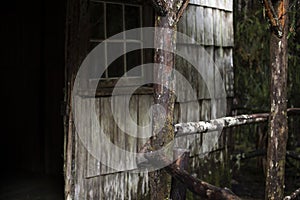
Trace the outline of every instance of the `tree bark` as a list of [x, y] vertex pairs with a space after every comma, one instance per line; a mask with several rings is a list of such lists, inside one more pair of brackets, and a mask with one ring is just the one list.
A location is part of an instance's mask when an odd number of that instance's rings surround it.
[[278, 33], [274, 32], [271, 33], [270, 46], [271, 77], [271, 88], [270, 92], [271, 108], [269, 122], [268, 142], [267, 157], [267, 171], [266, 184], [265, 199], [272, 200], [279, 200], [283, 199], [284, 195], [285, 162], [286, 152], [286, 147], [288, 135], [287, 114], [287, 69], [288, 65], [287, 60], [287, 51], [288, 19], [287, 9], [288, 11], [288, 0], [278, 0], [276, 4], [277, 15], [279, 20], [280, 26], [283, 27], [283, 36], [278, 38]]
[[[175, 88], [174, 90], [175, 81], [172, 72], [174, 64], [174, 57], [172, 53], [167, 51], [163, 51], [162, 49], [167, 49], [172, 51], [175, 47], [175, 27], [169, 26], [168, 21], [172, 16], [170, 9], [166, 17], [156, 16], [155, 23], [156, 27], [165, 28], [171, 28], [170, 34], [165, 34], [161, 29], [157, 29], [155, 33], [155, 46], [158, 47], [155, 52], [154, 62], [158, 64], [158, 68], [155, 68], [154, 73], [154, 82], [159, 82], [164, 83], [166, 87], [162, 85], [158, 84], [154, 84], [154, 104], [157, 105], [153, 111], [153, 135], [151, 142], [151, 148], [153, 151], [158, 150], [162, 148], [174, 139], [173, 117], [174, 109], [175, 98], [174, 94]], [[158, 199], [163, 199], [167, 198], [168, 190], [167, 186], [168, 182], [168, 179], [170, 179], [165, 172], [161, 170], [157, 170], [157, 171], [150, 173], [150, 183], [151, 199], [155, 200]], [[161, 130], [161, 122], [165, 121], [165, 122]], [[164, 110], [164, 112], [160, 111]]]
[[[248, 124], [264, 122], [268, 120], [270, 114], [268, 113], [257, 113], [255, 114], [244, 114], [236, 116], [230, 117], [224, 117], [216, 119], [209, 120], [207, 121], [191, 122], [175, 124], [175, 137], [179, 137], [188, 135], [193, 134], [209, 132], [215, 131], [219, 130], [223, 128], [227, 128], [239, 126]], [[287, 114], [290, 115], [300, 114], [300, 108], [291, 108], [287, 109]]]
[[[175, 52], [176, 44], [176, 26], [179, 19], [188, 3], [188, 0], [179, 0], [175, 1], [171, 0], [164, 1], [158, 0], [152, 0], [153, 4], [157, 11], [155, 18], [155, 26], [159, 28], [155, 32], [155, 38], [154, 45], [156, 48], [154, 56], [154, 63], [158, 64], [158, 68], [154, 68], [154, 83], [162, 83], [160, 84], [154, 84], [154, 103], [156, 106], [153, 111], [153, 136], [151, 139], [150, 146], [147, 147], [146, 152], [150, 151], [155, 151], [161, 149], [174, 139], [174, 132], [173, 121], [175, 98], [174, 92], [175, 90], [175, 79], [173, 71], [175, 63], [174, 62], [175, 58], [173, 52]], [[165, 172], [161, 170], [157, 170], [157, 171], [150, 173], [150, 183], [151, 199], [163, 199], [167, 198], [168, 192], [168, 179], [170, 179]], [[165, 122], [162, 127], [162, 122]], [[160, 29], [165, 28], [167, 29]]]
[[226, 128], [243, 125], [247, 124], [263, 122], [268, 120], [269, 114], [267, 113], [259, 113], [257, 114], [248, 114], [240, 115], [232, 117], [224, 117], [216, 119], [205, 121], [195, 122], [191, 122], [176, 124], [175, 127], [175, 133], [176, 137], [184, 136], [192, 134], [210, 132], [220, 130], [224, 128]]
[[[259, 123], [264, 122], [268, 120], [270, 114], [268, 113], [258, 113], [256, 114], [244, 114], [236, 116], [230, 117], [224, 117], [207, 121], [191, 122], [175, 124], [174, 126], [175, 128], [175, 137], [188, 136], [186, 135], [205, 133], [216, 131], [223, 128], [228, 128], [255, 123]], [[143, 146], [140, 150], [139, 153], [143, 153], [148, 152], [151, 145], [152, 138], [150, 138]], [[291, 108], [287, 109], [287, 114], [290, 115], [300, 114], [300, 108]]]

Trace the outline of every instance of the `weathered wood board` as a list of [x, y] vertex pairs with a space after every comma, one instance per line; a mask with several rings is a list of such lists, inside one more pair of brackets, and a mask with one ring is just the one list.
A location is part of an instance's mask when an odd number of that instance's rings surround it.
[[[149, 199], [149, 186], [148, 173], [133, 173], [118, 171], [106, 166], [99, 161], [103, 159], [110, 161], [110, 159], [121, 160], [123, 155], [114, 152], [106, 152], [101, 146], [99, 139], [100, 130], [96, 124], [100, 125], [109, 140], [122, 149], [129, 153], [138, 151], [152, 134], [151, 115], [151, 107], [153, 103], [153, 98], [151, 94], [136, 94], [129, 97], [125, 92], [116, 96], [100, 96], [95, 99], [84, 96], [77, 96], [78, 100], [77, 108], [86, 118], [81, 122], [78, 131], [86, 133], [84, 138], [80, 138], [76, 133], [73, 160], [74, 168], [74, 200], [123, 199]], [[188, 82], [193, 90], [188, 90], [185, 82], [177, 81], [176, 86], [176, 101], [174, 119], [174, 123], [192, 121], [207, 120], [220, 117], [225, 115], [226, 110], [222, 109], [227, 106], [223, 99], [233, 97], [233, 74], [232, 51], [234, 43], [233, 38], [233, 25], [232, 0], [191, 0], [189, 5], [178, 25], [178, 31], [194, 39], [194, 41], [182, 41], [176, 47], [187, 53], [197, 65], [193, 65], [183, 58], [176, 56], [176, 69]], [[190, 149], [191, 171], [196, 173], [200, 177], [209, 177], [198, 169], [210, 169], [204, 166], [203, 161], [210, 150], [217, 150], [225, 147], [225, 139], [218, 137], [220, 133], [212, 133], [187, 136], [175, 142], [175, 146]], [[226, 158], [226, 152], [221, 151], [211, 159], [219, 161]], [[93, 116], [88, 112], [88, 108], [93, 105], [95, 106], [97, 117]], [[136, 166], [135, 159], [127, 157], [132, 169]], [[99, 150], [93, 155], [90, 150], [99, 146]], [[206, 160], [210, 166], [214, 166], [213, 161]], [[130, 115], [125, 114], [127, 104]], [[222, 87], [226, 90], [226, 94], [222, 94]], [[115, 117], [111, 112], [115, 110]], [[82, 141], [86, 142], [84, 146]]]

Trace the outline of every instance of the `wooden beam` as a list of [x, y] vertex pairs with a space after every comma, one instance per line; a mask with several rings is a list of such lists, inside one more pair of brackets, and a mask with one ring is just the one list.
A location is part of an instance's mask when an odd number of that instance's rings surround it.
[[291, 195], [284, 197], [284, 199], [282, 200], [291, 200], [296, 199], [299, 195], [300, 197], [300, 188], [298, 188], [298, 189], [291, 194]]
[[[185, 184], [184, 184], [173, 177], [172, 178], [170, 195], [170, 199], [175, 200], [182, 200], [186, 199], [186, 192], [187, 188], [186, 188]], [[190, 151], [187, 149], [175, 149], [174, 152], [174, 160], [176, 160], [176, 164], [179, 168], [184, 170], [188, 170], [189, 160]]]
[[[179, 137], [187, 135], [194, 134], [206, 133], [215, 131], [219, 130], [223, 128], [226, 128], [238, 126], [255, 123], [265, 122], [268, 120], [269, 114], [267, 113], [259, 113], [257, 114], [244, 114], [236, 116], [230, 117], [225, 117], [207, 121], [191, 122], [175, 124], [175, 137]], [[139, 153], [144, 153], [149, 152], [148, 148], [149, 149], [151, 145], [152, 136], [143, 146], [140, 150]], [[300, 108], [288, 108], [287, 111], [288, 115], [295, 115], [300, 114]]]
[[240, 198], [233, 193], [233, 192], [226, 188], [221, 188], [214, 186], [195, 177], [191, 175], [185, 170], [181, 168], [175, 163], [168, 165], [171, 161], [167, 159], [164, 155], [158, 154], [152, 156], [151, 154], [147, 154], [147, 159], [152, 163], [155, 165], [155, 163], [160, 163], [167, 166], [164, 169], [173, 177], [184, 184], [190, 191], [208, 200], [240, 200]]
[[193, 134], [200, 133], [210, 132], [220, 130], [223, 128], [227, 128], [237, 126], [254, 123], [264, 122], [268, 120], [269, 113], [260, 113], [258, 114], [249, 114], [251, 115], [246, 114], [232, 117], [225, 117], [211, 120], [207, 121], [192, 122], [184, 123], [180, 123], [175, 125], [175, 133], [176, 137]]

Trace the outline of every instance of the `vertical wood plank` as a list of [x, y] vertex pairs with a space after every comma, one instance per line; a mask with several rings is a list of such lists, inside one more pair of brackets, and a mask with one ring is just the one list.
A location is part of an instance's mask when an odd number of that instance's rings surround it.
[[[86, 149], [82, 143], [81, 139], [85, 140], [86, 140], [85, 136], [87, 131], [87, 124], [88, 122], [84, 120], [78, 122], [76, 129], [82, 133], [82, 135], [81, 133], [82, 138], [80, 138], [78, 134], [75, 134], [75, 156], [74, 160], [75, 166], [75, 171], [76, 171], [74, 179], [75, 180], [75, 184], [74, 199], [77, 200], [86, 199], [86, 189], [85, 191], [86, 185], [85, 179], [86, 175], [86, 159], [87, 153]], [[86, 115], [87, 107], [86, 103], [83, 98], [79, 97], [76, 97], [78, 100], [76, 105], [77, 109], [80, 113]], [[76, 114], [74, 115], [79, 114], [79, 113], [74, 113]]]
[[189, 5], [187, 10], [185, 11], [187, 14], [187, 16], [186, 21], [187, 19], [186, 23], [185, 21], [187, 29], [186, 30], [186, 34], [190, 37], [194, 39], [195, 39], [196, 30], [195, 21], [197, 15], [196, 14], [196, 10], [194, 5]]
[[[187, 118], [187, 122], [193, 122], [200, 121], [200, 109], [201, 105], [199, 105], [199, 101], [188, 102]], [[199, 141], [199, 137], [202, 137], [197, 134], [193, 135], [186, 136], [186, 146], [183, 148], [187, 149], [191, 147], [189, 146], [195, 145], [193, 146], [197, 147], [197, 142]]]
[[231, 11], [232, 13], [233, 9], [233, 0], [224, 0], [224, 6], [225, 4], [224, 9], [227, 11]]
[[225, 86], [226, 92], [228, 97], [233, 97], [234, 95], [234, 77], [233, 60], [233, 49], [231, 48], [225, 48], [224, 51], [224, 63], [225, 81]]
[[[188, 103], [180, 102], [178, 105], [178, 119], [179, 123], [187, 122]], [[175, 139], [174, 146], [174, 148], [185, 148], [187, 145], [187, 138], [185, 135], [184, 137], [180, 137], [180, 139]]]
[[217, 99], [222, 98], [226, 98], [226, 93], [224, 93], [225, 85], [225, 80], [226, 76], [225, 71], [225, 65], [224, 52], [224, 48], [222, 47], [216, 47], [214, 50], [214, 58], [215, 66], [214, 70], [215, 84], [215, 98]]
[[[129, 152], [129, 153], [133, 152], [132, 153], [138, 152], [137, 147], [137, 143], [138, 137], [137, 139], [138, 132], [137, 134], [138, 128], [138, 116], [137, 118], [138, 112], [138, 95], [134, 95], [130, 97], [130, 101], [128, 97], [127, 99], [129, 102], [126, 102], [126, 104], [128, 103], [129, 107], [130, 116], [125, 116], [126, 126], [125, 145], [125, 150]], [[127, 158], [126, 159], [129, 164], [130, 162], [130, 168], [132, 169], [136, 168], [136, 159], [130, 156]], [[131, 118], [133, 123], [130, 122], [130, 118]]]
[[[127, 97], [124, 95], [112, 96], [111, 98], [112, 104], [114, 111], [114, 118], [112, 115], [112, 120], [111, 118], [114, 127], [114, 131], [112, 134], [114, 135], [113, 142], [113, 143], [121, 149], [125, 149], [126, 144], [125, 141], [125, 133], [118, 127], [125, 126], [122, 128], [126, 128], [126, 122], [127, 116], [125, 115], [126, 99]], [[123, 160], [124, 158], [117, 152], [111, 152], [111, 156], [115, 157], [113, 158], [121, 161], [119, 166], [120, 168], [124, 168], [123, 163], [124, 165]]]
[[214, 94], [215, 94], [214, 90], [215, 86], [214, 71], [214, 59], [213, 61], [214, 53], [214, 47], [209, 46], [204, 48], [206, 53], [205, 58], [205, 65], [207, 72], [206, 77], [203, 78], [206, 78], [206, 82], [208, 90], [208, 91], [205, 95], [206, 100], [207, 99], [214, 98]]
[[[194, 88], [197, 83], [197, 72], [195, 72], [194, 66], [187, 61], [185, 59], [183, 62], [185, 63], [185, 67], [182, 69], [184, 73], [184, 75], [187, 81], [187, 83], [184, 82], [183, 89], [182, 87], [184, 94], [184, 102], [188, 102], [193, 100], [193, 97], [197, 98], [196, 95], [196, 91], [192, 90], [191, 89], [195, 89]], [[196, 61], [197, 57], [197, 47], [196, 49], [194, 45], [189, 45], [187, 44], [185, 48], [187, 53], [186, 54], [186, 55], [195, 56], [191, 59]], [[190, 86], [189, 89], [188, 90], [188, 86]]]
[[153, 99], [152, 95], [140, 95], [138, 99], [138, 124], [139, 125], [138, 130], [137, 137], [138, 135], [137, 149], [140, 150], [143, 145], [147, 142], [148, 138], [152, 136], [152, 128], [151, 119], [152, 113], [150, 109], [153, 104]]
[[85, 180], [86, 172], [86, 157], [87, 153], [78, 136], [76, 136], [76, 147], [75, 160], [76, 164], [75, 171], [76, 169], [75, 190], [75, 200], [85, 200], [86, 198], [86, 184]]
[[214, 35], [213, 33], [214, 41], [214, 45], [217, 46], [222, 46], [222, 33], [223, 35], [222, 31], [223, 21], [221, 17], [221, 15], [222, 11], [218, 9], [214, 9], [213, 12], [213, 16], [214, 26], [213, 24], [214, 28], [213, 27]]
[[[95, 118], [90, 114], [92, 113], [85, 113], [88, 114], [88, 115], [86, 119], [89, 123], [88, 127], [90, 127], [90, 131], [88, 135], [87, 134], [88, 140], [87, 150], [88, 149], [96, 149], [100, 147], [99, 140], [99, 131], [95, 123], [99, 123], [99, 118]], [[100, 178], [96, 177], [94, 178], [90, 178], [85, 180], [86, 184], [86, 199], [93, 200], [99, 199], [99, 186], [99, 179]], [[88, 177], [100, 175], [100, 161], [94, 157], [91, 153], [87, 152], [87, 168], [86, 177]], [[100, 114], [100, 105], [99, 99], [96, 99], [95, 102], [93, 100], [88, 98], [86, 99], [87, 105], [88, 109], [89, 108], [95, 103], [96, 114]]]
[[[199, 152], [204, 155], [217, 148], [218, 146], [219, 133], [217, 131], [215, 132], [211, 132], [208, 134], [203, 134], [202, 143], [202, 145]], [[207, 100], [203, 100], [202, 106], [202, 111], [201, 116], [202, 114], [203, 119], [207, 120], [213, 118], [212, 114], [215, 115], [215, 113], [212, 113], [212, 106], [216, 106], [215, 105], [211, 105], [211, 101]]]
[[210, 113], [211, 109], [210, 100], [203, 100], [202, 103], [201, 110], [200, 119], [201, 121], [205, 121], [211, 119], [211, 111]]
[[203, 14], [204, 16], [203, 12], [204, 8], [201, 6], [195, 6], [196, 19], [195, 20], [196, 37], [195, 40], [200, 44], [204, 44], [204, 19], [205, 21]]
[[208, 55], [203, 46], [199, 46], [198, 49], [196, 56], [197, 55], [198, 55], [196, 59], [197, 59], [197, 61], [198, 65], [196, 66], [200, 74], [199, 74], [196, 86], [198, 99], [203, 99], [209, 96], [208, 94], [207, 85], [204, 80], [208, 75], [207, 71], [208, 67], [207, 65]]
[[[187, 26], [188, 26], [186, 22], [187, 22], [188, 12], [184, 12], [182, 16], [178, 22], [177, 27], [177, 31], [182, 33], [185, 34], [186, 34]], [[190, 5], [188, 6], [186, 11], [190, 9]], [[181, 42], [185, 43], [188, 41], [182, 41]]]
[[204, 24], [204, 45], [212, 45], [214, 44], [213, 31], [213, 9], [211, 8], [206, 7], [203, 12]]
[[[92, 113], [87, 113], [88, 116], [87, 121], [89, 121], [89, 125], [90, 129], [88, 136], [88, 146], [87, 148], [91, 150], [95, 150], [100, 147], [100, 141], [99, 135], [100, 133], [97, 124], [100, 123], [98, 118], [99, 117], [95, 118], [90, 114]], [[87, 158], [87, 177], [99, 175], [100, 173], [100, 162], [97, 158], [93, 157], [101, 154], [100, 149], [98, 153], [97, 151], [95, 156], [90, 153], [88, 153]], [[95, 104], [96, 112], [99, 116], [100, 112], [100, 99], [96, 99], [95, 102], [91, 99], [87, 99], [88, 107], [92, 107], [92, 104]]]
[[234, 43], [233, 26], [233, 14], [232, 12], [228, 12], [222, 11], [222, 18], [225, 25], [221, 27], [223, 28], [222, 33], [222, 42], [223, 46], [232, 47], [233, 47]]
[[[204, 96], [205, 92], [201, 93], [199, 93], [199, 87], [201, 83], [199, 82], [203, 82], [202, 78], [202, 74], [197, 70], [202, 69], [203, 69], [205, 75], [206, 68], [205, 70], [205, 68], [199, 60], [200, 59], [202, 59], [202, 54], [199, 53], [199, 48], [201, 52], [202, 45], [191, 45], [187, 47], [188, 51], [188, 55], [193, 56], [193, 58], [191, 58], [195, 63], [195, 65], [189, 64], [187, 69], [182, 69], [187, 73], [186, 76], [188, 81], [191, 88], [189, 91], [186, 86], [182, 87], [186, 94], [185, 102], [196, 101], [199, 97], [200, 96]], [[201, 89], [205, 89], [206, 88], [205, 84]]]
[[224, 52], [222, 47], [215, 47], [214, 50], [214, 60], [216, 68], [217, 69], [218, 69], [220, 74], [223, 79], [224, 77]]
[[[109, 97], [101, 97], [100, 102], [101, 107], [100, 114], [99, 119], [100, 117], [100, 124], [101, 128], [106, 136], [112, 141], [114, 141], [115, 123], [112, 115], [111, 106], [111, 98]], [[102, 149], [101, 152], [101, 160], [106, 160], [109, 162], [111, 161], [109, 161], [111, 157], [111, 152], [106, 152], [106, 150]], [[100, 170], [101, 174], [105, 174], [114, 172], [115, 170], [112, 169], [107, 166], [103, 165], [102, 164]]]
[[[74, 157], [75, 169], [76, 173], [75, 174], [75, 184], [74, 199], [83, 199], [85, 200], [87, 198], [86, 187], [87, 189], [87, 184], [85, 180], [87, 173], [87, 157], [88, 153], [84, 144], [86, 144], [89, 139], [89, 135], [87, 134], [90, 130], [90, 120], [88, 110], [89, 103], [87, 99], [78, 96], [76, 97], [75, 97], [78, 101], [77, 100], [76, 109], [74, 109], [80, 113], [74, 113], [78, 115], [79, 114], [87, 117], [80, 121], [79, 120], [76, 127], [77, 131], [75, 135], [75, 159]], [[78, 132], [80, 132], [80, 138], [78, 134]]]
[[[178, 77], [176, 77], [176, 81], [175, 85], [176, 89], [176, 101], [179, 102], [185, 102], [188, 96], [188, 92], [185, 88], [186, 86], [184, 81]], [[175, 56], [175, 61], [176, 69], [179, 73], [181, 75], [186, 79], [188, 80], [189, 76], [190, 78], [189, 74], [190, 64], [184, 59], [179, 56]], [[188, 53], [188, 46], [187, 44], [183, 44], [177, 47], [183, 52]]]

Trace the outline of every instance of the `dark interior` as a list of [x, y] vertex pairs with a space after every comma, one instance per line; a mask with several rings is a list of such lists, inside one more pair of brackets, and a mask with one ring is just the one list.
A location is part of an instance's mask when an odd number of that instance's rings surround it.
[[2, 138], [0, 142], [1, 152], [1, 174], [0, 199], [56, 199], [63, 199], [63, 120], [60, 109], [63, 100], [64, 72], [65, 4], [65, 0], [54, 1], [50, 0], [36, 0], [30, 1], [12, 0], [3, 2], [0, 7], [1, 45], [1, 93], [2, 107], [1, 112], [2, 116], [1, 131]]

